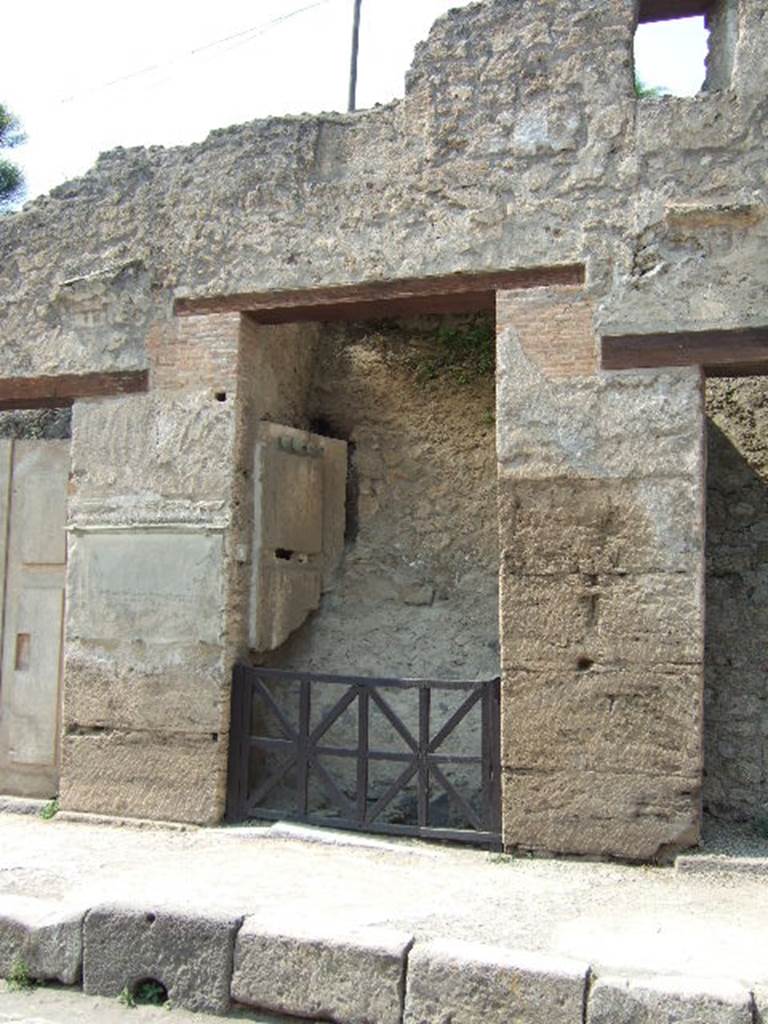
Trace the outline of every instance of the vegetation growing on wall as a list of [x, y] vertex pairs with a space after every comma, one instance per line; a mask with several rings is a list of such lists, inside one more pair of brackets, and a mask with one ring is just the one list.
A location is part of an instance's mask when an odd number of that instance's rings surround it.
[[427, 339], [429, 344], [412, 357], [412, 364], [419, 381], [424, 382], [447, 378], [457, 384], [466, 384], [492, 376], [495, 370], [495, 334], [493, 318], [485, 313], [464, 319], [444, 319]]

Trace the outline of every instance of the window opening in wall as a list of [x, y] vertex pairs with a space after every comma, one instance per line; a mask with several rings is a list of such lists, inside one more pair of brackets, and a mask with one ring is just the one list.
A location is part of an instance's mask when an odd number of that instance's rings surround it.
[[650, 98], [668, 95], [685, 97], [696, 95], [704, 86], [710, 34], [705, 14], [686, 17], [667, 17], [656, 20], [641, 21], [636, 32], [634, 42], [635, 88], [639, 98]]

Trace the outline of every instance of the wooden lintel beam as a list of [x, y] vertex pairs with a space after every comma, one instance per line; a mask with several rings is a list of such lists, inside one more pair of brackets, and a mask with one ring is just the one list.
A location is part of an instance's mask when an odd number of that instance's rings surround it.
[[436, 313], [474, 311], [487, 308], [492, 310], [495, 293], [500, 290], [512, 290], [546, 286], [579, 286], [585, 282], [585, 270], [583, 264], [567, 264], [558, 266], [529, 268], [507, 271], [445, 275], [416, 279], [407, 279], [311, 289], [243, 293], [221, 296], [177, 299], [174, 308], [178, 316], [239, 312], [248, 313], [263, 323], [282, 323], [299, 321], [353, 320], [396, 316], [422, 312]]
[[768, 325], [758, 327], [646, 334], [604, 335], [601, 340], [602, 356], [602, 368], [606, 370], [619, 370], [697, 365], [702, 367], [708, 376], [760, 375], [768, 373]]
[[714, 0], [640, 0], [638, 22], [644, 23], [673, 20], [682, 18], [706, 15], [712, 6]]
[[148, 371], [141, 370], [106, 373], [68, 374], [49, 376], [6, 378], [0, 380], [0, 411], [29, 408], [66, 407], [79, 399], [132, 393], [146, 391], [148, 384]]
[[494, 312], [496, 291], [490, 291], [461, 292], [447, 295], [419, 295], [390, 299], [362, 300], [327, 304], [322, 306], [290, 306], [273, 309], [258, 309], [249, 311], [244, 314], [261, 324], [276, 324], [302, 322], [338, 322], [383, 320], [388, 318], [436, 314]]

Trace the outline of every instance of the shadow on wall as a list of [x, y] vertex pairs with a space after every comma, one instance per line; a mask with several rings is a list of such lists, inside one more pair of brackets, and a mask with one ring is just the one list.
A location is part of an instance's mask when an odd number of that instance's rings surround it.
[[52, 440], [65, 440], [71, 438], [71, 408], [49, 408], [0, 412], [0, 439], [31, 440], [37, 439]]
[[768, 382], [763, 377], [740, 380], [721, 379], [707, 382], [708, 440], [706, 586], [705, 712], [704, 727], [705, 758], [704, 809], [716, 817], [763, 825], [768, 819], [768, 565], [768, 433]]

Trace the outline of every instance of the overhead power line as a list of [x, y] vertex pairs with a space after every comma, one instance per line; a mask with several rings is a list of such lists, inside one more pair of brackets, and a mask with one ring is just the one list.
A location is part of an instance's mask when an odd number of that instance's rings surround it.
[[266, 33], [278, 25], [306, 12], [328, 4], [332, 0], [315, 0], [310, 3], [272, 19], [194, 48], [170, 60], [146, 66], [62, 99], [62, 103], [74, 102], [84, 97], [98, 93], [118, 85], [170, 67], [181, 62], [194, 58], [203, 53], [231, 42], [227, 50], [246, 44]]

